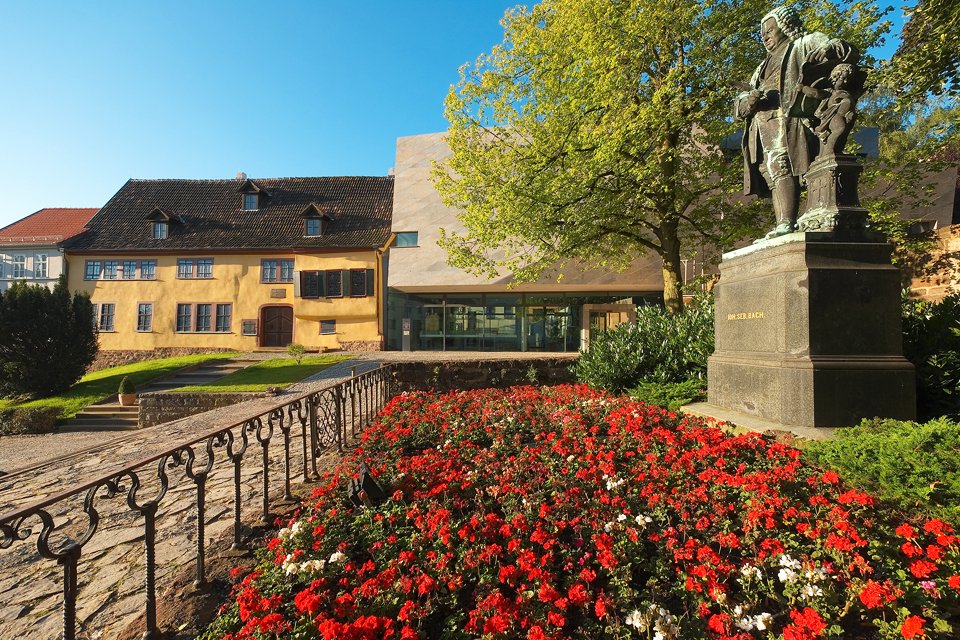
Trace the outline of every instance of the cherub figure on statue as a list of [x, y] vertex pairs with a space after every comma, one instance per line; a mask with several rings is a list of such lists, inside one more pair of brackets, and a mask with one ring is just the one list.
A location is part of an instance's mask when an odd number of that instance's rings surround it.
[[856, 81], [857, 69], [853, 64], [843, 63], [835, 65], [829, 76], [830, 90], [801, 84], [797, 86], [803, 94], [822, 101], [813, 115], [817, 122], [813, 129], [822, 144], [818, 158], [834, 157], [838, 153], [842, 153], [848, 136], [856, 119], [856, 106], [860, 93], [855, 89], [863, 84]]

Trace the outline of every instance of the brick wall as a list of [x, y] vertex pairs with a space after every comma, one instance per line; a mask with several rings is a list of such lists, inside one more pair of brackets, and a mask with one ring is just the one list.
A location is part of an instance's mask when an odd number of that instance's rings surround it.
[[960, 224], [939, 229], [936, 233], [938, 247], [922, 267], [926, 275], [913, 278], [910, 285], [913, 296], [936, 302], [940, 300], [950, 293], [960, 292]]

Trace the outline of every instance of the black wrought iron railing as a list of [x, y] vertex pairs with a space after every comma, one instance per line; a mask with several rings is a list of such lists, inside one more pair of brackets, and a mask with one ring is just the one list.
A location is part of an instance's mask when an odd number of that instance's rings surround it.
[[[282, 499], [294, 500], [291, 484], [299, 474], [302, 484], [319, 479], [318, 458], [333, 449], [343, 451], [394, 394], [392, 367], [386, 366], [355, 376], [339, 384], [302, 395], [227, 427], [219, 428], [85, 482], [74, 485], [27, 506], [0, 515], [0, 554], [23, 542], [35, 541], [37, 553], [25, 558], [27, 563], [57, 562], [62, 569], [62, 639], [72, 640], [78, 636], [77, 610], [84, 549], [96, 539], [107, 512], [115, 519], [121, 511], [142, 534], [144, 584], [143, 588], [144, 640], [161, 637], [157, 621], [157, 532], [167, 514], [178, 509], [169, 509], [171, 501], [192, 499], [196, 519], [194, 532], [173, 532], [182, 543], [195, 536], [195, 586], [206, 584], [208, 503], [214, 498], [233, 506], [220, 509], [225, 513], [232, 510], [233, 549], [242, 549], [243, 513], [258, 501], [250, 496], [250, 487], [259, 484], [259, 520], [270, 523], [271, 487], [279, 494], [279, 483], [270, 473], [282, 473]], [[208, 486], [212, 478], [218, 477], [219, 495], [209, 496]], [[26, 568], [0, 562], [4, 571], [22, 571]], [[140, 535], [124, 537], [139, 543]], [[9, 621], [0, 620], [0, 631]]]

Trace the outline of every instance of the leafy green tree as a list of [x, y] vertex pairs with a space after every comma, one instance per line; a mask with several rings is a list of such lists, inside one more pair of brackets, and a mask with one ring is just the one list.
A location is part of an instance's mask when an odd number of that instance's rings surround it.
[[65, 391], [80, 378], [97, 353], [97, 337], [93, 322], [93, 309], [88, 297], [83, 294], [70, 295], [63, 277], [52, 291], [46, 287], [16, 282], [4, 293], [0, 294], [0, 396], [13, 397], [44, 397]]
[[[656, 253], [662, 261], [666, 304], [673, 312], [682, 309], [682, 243], [698, 237], [721, 249], [760, 230], [758, 211], [769, 216], [769, 207], [729, 197], [741, 189], [740, 153], [724, 155], [719, 143], [738, 126], [730, 118], [733, 97], [765, 54], [758, 35], [760, 18], [771, 8], [768, 0], [547, 0], [534, 7], [509, 10], [503, 19], [504, 43], [461, 69], [461, 78], [448, 95], [445, 107], [452, 158], [434, 168], [434, 181], [446, 204], [460, 209], [465, 232], [444, 230], [441, 241], [455, 266], [488, 276], [508, 268], [520, 282], [535, 279], [555, 264], [570, 263], [621, 269], [646, 250]], [[878, 43], [888, 27], [873, 2], [838, 5], [828, 0], [801, 2], [808, 28], [853, 41], [862, 51]]]
[[957, 43], [957, 37], [960, 32], [960, 4], [955, 0], [917, 0], [908, 10], [909, 19], [903, 28], [901, 43], [891, 62], [891, 86], [897, 87], [903, 96], [909, 100], [923, 99], [928, 93], [960, 96], [960, 47]]
[[873, 126], [879, 128], [879, 157], [866, 163], [861, 182], [861, 200], [868, 210], [872, 226], [884, 233], [895, 248], [894, 259], [902, 268], [906, 287], [912, 277], [924, 275], [931, 271], [950, 268], [948, 262], [955, 260], [953, 255], [931, 253], [936, 244], [933, 234], [910, 232], [913, 221], [905, 214], [934, 204], [935, 199], [933, 177], [949, 167], [955, 167], [960, 157], [960, 102], [945, 97], [914, 99], [888, 87], [889, 77], [881, 74], [881, 80], [861, 101], [859, 121], [863, 126]]

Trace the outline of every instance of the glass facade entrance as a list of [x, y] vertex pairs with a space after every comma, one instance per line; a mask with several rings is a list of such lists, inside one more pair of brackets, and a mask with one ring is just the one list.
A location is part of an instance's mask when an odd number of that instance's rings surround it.
[[513, 351], [576, 352], [580, 347], [583, 305], [623, 302], [636, 305], [662, 303], [662, 296], [658, 293], [614, 292], [586, 296], [575, 294], [408, 294], [391, 289], [388, 293], [386, 321], [387, 346], [388, 350], [403, 350], [405, 337], [411, 350], [444, 351]]

